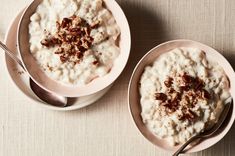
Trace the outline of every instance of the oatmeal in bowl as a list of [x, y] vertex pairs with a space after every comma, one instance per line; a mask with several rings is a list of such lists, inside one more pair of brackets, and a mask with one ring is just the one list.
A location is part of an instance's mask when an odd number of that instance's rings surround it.
[[107, 87], [114, 82], [116, 78], [120, 75], [126, 64], [130, 53], [130, 32], [128, 23], [124, 14], [118, 4], [113, 0], [80, 0], [76, 1], [70, 0], [36, 0], [26, 9], [19, 26], [18, 33], [19, 50], [26, 69], [32, 78], [37, 83], [45, 89], [65, 96], [72, 97], [83, 96], [93, 94]]
[[120, 29], [111, 13], [103, 4], [103, 0], [82, 0], [78, 1], [66, 0], [62, 1], [54, 0], [44, 0], [38, 7], [35, 13], [30, 18], [31, 21], [29, 25], [30, 43], [30, 50], [34, 57], [37, 61], [43, 71], [51, 78], [62, 83], [76, 85], [76, 84], [83, 85], [89, 83], [94, 79], [108, 74], [111, 69], [116, 58], [119, 56], [120, 50], [118, 43], [120, 33]]
[[165, 139], [172, 145], [182, 144], [188, 140], [193, 136], [212, 127], [218, 119], [223, 108], [226, 103], [226, 101], [230, 99], [229, 81], [222, 67], [214, 62], [208, 61], [205, 53], [199, 49], [179, 47], [159, 56], [151, 66], [146, 67], [144, 72], [141, 77], [140, 82], [140, 94], [141, 98], [140, 100], [142, 111], [141, 115], [144, 123], [157, 137]]
[[[129, 86], [129, 105], [132, 116], [136, 125], [140, 131], [149, 141], [162, 148], [168, 150], [176, 150], [178, 145], [182, 144], [194, 136], [211, 128], [217, 122], [224, 107], [231, 99], [234, 94], [234, 82], [230, 80], [234, 79], [234, 72], [232, 68], [225, 58], [213, 49], [207, 46], [197, 42], [188, 40], [176, 40], [164, 43], [153, 49], [143, 57], [134, 70]], [[228, 124], [222, 128], [223, 130], [218, 134], [199, 143], [189, 148], [187, 152], [194, 152], [202, 150], [209, 147], [217, 142], [227, 133], [233, 122], [235, 117], [235, 112], [233, 108], [232, 114], [228, 120]]]

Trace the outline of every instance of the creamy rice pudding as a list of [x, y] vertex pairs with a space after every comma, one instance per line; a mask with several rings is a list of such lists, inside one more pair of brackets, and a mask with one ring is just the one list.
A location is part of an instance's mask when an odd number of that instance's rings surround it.
[[141, 98], [140, 101], [142, 110], [141, 114], [143, 121], [146, 125], [157, 137], [166, 139], [171, 145], [175, 145], [183, 143], [193, 136], [208, 129], [216, 123], [221, 113], [226, 102], [230, 98], [229, 85], [229, 81], [223, 69], [215, 62], [208, 60], [206, 54], [201, 50], [194, 48], [187, 48], [181, 47], [160, 55], [153, 64], [152, 66], [147, 66], [141, 77], [139, 90]]
[[43, 0], [35, 12], [30, 19], [31, 21], [29, 27], [30, 41], [30, 48], [31, 52], [43, 71], [51, 78], [64, 84], [77, 85], [84, 85], [90, 82], [94, 79], [108, 74], [120, 52], [118, 41], [120, 33], [120, 29], [110, 11], [105, 6], [104, 2], [101, 0]]

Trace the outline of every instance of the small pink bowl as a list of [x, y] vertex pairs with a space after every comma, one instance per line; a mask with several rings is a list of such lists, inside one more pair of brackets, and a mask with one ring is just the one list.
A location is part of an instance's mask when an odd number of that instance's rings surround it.
[[[230, 90], [232, 97], [235, 97], [235, 80], [234, 82], [235, 77], [234, 70], [226, 59], [218, 52], [212, 48], [208, 46], [194, 41], [188, 40], [174, 40], [172, 41], [166, 42], [157, 46], [148, 52], [139, 62], [135, 68], [130, 81], [129, 86], [128, 92], [129, 108], [135, 124], [144, 137], [157, 146], [163, 149], [170, 151], [175, 151], [178, 147], [173, 147], [168, 144], [165, 140], [157, 138], [154, 134], [150, 132], [142, 121], [141, 115], [140, 97], [138, 87], [138, 83], [143, 72], [145, 67], [152, 64], [158, 56], [175, 48], [184, 47], [191, 47], [198, 48], [202, 50], [206, 53], [208, 59], [218, 62], [220, 66], [222, 66], [228, 77], [230, 81]], [[233, 105], [230, 111], [231, 112], [229, 116], [223, 125], [217, 133], [213, 136], [201, 142], [194, 146], [190, 147], [186, 149], [186, 153], [197, 152], [206, 149], [210, 147], [219, 141], [224, 137], [231, 127], [234, 121], [235, 117], [235, 110]]]

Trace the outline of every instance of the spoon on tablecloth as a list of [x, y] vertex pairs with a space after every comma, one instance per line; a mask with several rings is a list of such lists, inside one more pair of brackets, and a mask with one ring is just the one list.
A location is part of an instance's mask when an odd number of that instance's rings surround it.
[[[49, 92], [45, 90], [39, 86], [30, 78], [29, 79], [29, 83], [32, 90], [35, 94], [38, 97], [43, 101], [51, 105], [59, 107], [66, 107], [68, 104], [68, 98], [64, 97], [54, 93]], [[0, 48], [1, 48], [5, 51], [7, 55], [21, 66], [24, 71], [25, 71], [25, 69], [22, 62], [9, 50], [5, 44], [0, 41]]]

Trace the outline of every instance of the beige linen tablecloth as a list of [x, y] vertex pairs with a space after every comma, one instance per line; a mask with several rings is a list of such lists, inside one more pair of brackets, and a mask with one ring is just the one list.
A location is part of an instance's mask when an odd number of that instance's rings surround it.
[[[171, 154], [156, 147], [142, 137], [133, 123], [128, 110], [127, 97], [127, 88], [129, 79], [133, 69], [137, 62], [148, 50], [162, 42], [169, 40], [182, 38], [195, 40], [209, 45], [220, 51], [232, 64], [235, 68], [235, 0], [117, 0], [122, 7], [130, 23], [132, 35], [132, 48], [129, 62], [125, 70], [105, 97], [94, 104], [90, 106], [80, 110], [69, 112], [60, 112], [47, 110], [32, 104], [17, 88], [10, 79], [6, 69], [4, 55], [1, 50], [0, 59], [1, 59], [0, 74], [0, 156], [170, 156]], [[19, 11], [31, 1], [29, 0], [0, 0], [0, 39], [2, 40], [11, 21]], [[234, 125], [225, 138], [214, 146], [204, 151], [188, 155], [197, 156], [235, 156], [235, 127]]]

